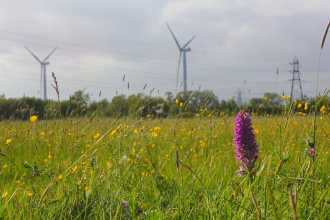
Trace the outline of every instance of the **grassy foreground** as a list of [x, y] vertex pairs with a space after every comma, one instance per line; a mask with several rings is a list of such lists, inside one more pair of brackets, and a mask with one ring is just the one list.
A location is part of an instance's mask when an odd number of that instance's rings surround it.
[[6, 157], [0, 156], [0, 219], [257, 219], [257, 211], [249, 193], [253, 191], [262, 219], [292, 219], [295, 213], [299, 219], [330, 219], [329, 156], [329, 135], [330, 125], [328, 116], [318, 116], [318, 121], [316, 149], [317, 156], [313, 158], [307, 153], [308, 145], [308, 138], [312, 133], [313, 117], [297, 115], [288, 116], [251, 116], [259, 148], [258, 170], [254, 182], [250, 185], [247, 178], [238, 176], [236, 172], [240, 166], [235, 157], [235, 149], [233, 145], [233, 117], [198, 117], [194, 119], [141, 119], [79, 118], [32, 122], [4, 121], [0, 122], [0, 133], [1, 151]]

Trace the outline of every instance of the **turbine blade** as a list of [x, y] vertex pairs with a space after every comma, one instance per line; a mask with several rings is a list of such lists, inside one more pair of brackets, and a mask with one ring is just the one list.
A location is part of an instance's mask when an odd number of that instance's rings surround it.
[[187, 45], [188, 47], [188, 44], [197, 36], [195, 35], [192, 39], [185, 44], [182, 49], [184, 49]]
[[167, 23], [166, 21], [166, 23], [176, 43], [180, 51], [181, 51], [181, 48], [179, 44], [172, 31]]
[[180, 51], [180, 55], [178, 64], [177, 73], [176, 86], [176, 95], [177, 93], [178, 79], [179, 74], [180, 64], [181, 59], [182, 51]]
[[35, 60], [36, 58], [38, 62], [43, 63], [38, 59], [39, 58], [35, 55], [25, 46], [25, 47], [35, 58]]
[[43, 61], [44, 63], [51, 55], [58, 47], [56, 47]]

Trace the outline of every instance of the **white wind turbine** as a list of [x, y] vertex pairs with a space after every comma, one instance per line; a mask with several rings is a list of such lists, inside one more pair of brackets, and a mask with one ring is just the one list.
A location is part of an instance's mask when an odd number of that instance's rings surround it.
[[191, 41], [196, 37], [196, 35], [182, 47], [179, 44], [177, 40], [169, 26], [166, 21], [166, 23], [178, 47], [180, 52], [180, 54], [177, 71], [176, 89], [176, 94], [177, 92], [178, 81], [179, 69], [181, 60], [181, 56], [183, 52], [183, 82], [184, 92], [187, 92], [187, 73], [186, 56], [186, 52], [192, 51], [191, 50], [191, 48], [186, 48]]
[[[35, 58], [41, 65], [41, 69], [40, 84], [40, 94], [42, 99], [42, 94], [45, 101], [47, 98], [47, 93], [46, 76], [46, 65], [49, 65], [50, 63], [46, 61], [57, 48], [57, 47], [42, 61], [35, 55], [26, 47], [25, 47]], [[43, 93], [42, 92], [42, 80], [43, 82]]]

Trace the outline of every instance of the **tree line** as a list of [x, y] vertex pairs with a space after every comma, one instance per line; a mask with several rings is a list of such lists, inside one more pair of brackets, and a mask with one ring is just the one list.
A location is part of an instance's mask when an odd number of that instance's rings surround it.
[[[97, 101], [91, 101], [90, 94], [86, 93], [82, 90], [78, 90], [71, 95], [69, 100], [58, 101], [52, 100], [43, 100], [33, 97], [12, 98], [6, 99], [4, 96], [0, 97], [0, 119], [28, 120], [31, 115], [36, 115], [40, 119], [50, 119], [68, 117], [77, 117], [97, 115], [97, 116], [114, 117], [181, 117], [186, 118], [208, 116], [216, 116], [236, 114], [240, 109], [245, 109], [260, 114], [282, 114], [284, 101], [281, 96], [275, 93], [265, 93], [263, 98], [253, 98], [239, 107], [233, 98], [228, 100], [219, 100], [212, 90], [179, 92], [175, 95], [170, 92], [166, 92], [164, 97], [154, 97], [141, 93], [129, 95], [127, 98], [125, 95], [117, 95], [113, 97], [111, 101], [104, 99]], [[312, 106], [315, 102], [315, 98], [308, 101]], [[328, 101], [328, 97], [322, 101], [321, 106]], [[307, 102], [302, 100], [296, 102]]]

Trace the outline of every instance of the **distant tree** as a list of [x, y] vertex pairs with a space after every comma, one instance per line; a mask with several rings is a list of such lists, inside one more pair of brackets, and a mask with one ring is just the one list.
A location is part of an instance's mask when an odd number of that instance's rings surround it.
[[219, 107], [219, 103], [218, 98], [213, 92], [212, 90], [206, 90], [202, 91], [193, 91], [189, 98], [189, 103], [193, 109], [204, 108], [211, 109], [211, 110], [215, 109]]
[[230, 113], [234, 112], [235, 115], [238, 110], [238, 107], [235, 100], [233, 99], [229, 99], [231, 100], [226, 101], [228, 102], [222, 101], [220, 105], [220, 110], [224, 111], [222, 110], [224, 110], [228, 113]]
[[166, 102], [162, 97], [152, 97], [148, 95], [146, 95], [142, 93], [139, 93], [135, 95], [130, 95], [127, 100], [128, 108], [129, 108], [128, 113], [130, 116], [135, 117], [145, 117], [148, 115], [155, 117], [158, 116], [165, 116], [167, 115], [169, 110], [169, 106]]
[[263, 98], [252, 98], [249, 102], [249, 106], [256, 108], [265, 107], [276, 107], [281, 105], [282, 101], [280, 95], [276, 94], [277, 93], [273, 93], [265, 92]]
[[105, 111], [107, 106], [109, 103], [107, 99], [102, 99], [102, 100], [98, 102], [94, 101], [89, 104], [88, 109], [87, 115], [89, 115], [89, 116], [96, 113], [98, 116], [102, 116], [105, 115]]
[[128, 114], [133, 117], [137, 117], [141, 116], [143, 117], [147, 115], [147, 108], [149, 100], [149, 97], [142, 93], [137, 93], [139, 94], [134, 94], [130, 95], [127, 99], [128, 109]]
[[124, 116], [128, 115], [128, 107], [127, 100], [125, 96], [126, 95], [119, 95], [114, 97], [113, 97], [112, 101], [108, 104], [105, 111], [105, 115], [108, 116], [116, 117], [120, 116]]
[[150, 98], [150, 101], [148, 106], [150, 113], [153, 117], [165, 117], [168, 115], [170, 106], [162, 97], [154, 97]]
[[90, 95], [88, 93], [86, 94], [85, 95], [83, 90], [79, 90], [75, 92], [73, 93], [75, 94], [71, 95], [71, 101], [74, 102], [78, 103], [78, 104], [87, 106], [90, 100]]
[[263, 98], [252, 98], [251, 100], [250, 98], [249, 105], [250, 106], [251, 106], [255, 108], [258, 108], [262, 106], [265, 102]]
[[165, 93], [166, 101], [169, 103], [167, 104], [172, 104], [174, 99], [174, 96], [172, 92], [167, 92]]
[[[195, 113], [198, 109], [205, 108], [213, 110], [219, 107], [219, 104], [218, 97], [214, 94], [212, 90], [205, 90], [203, 91], [195, 91], [179, 92], [176, 97], [177, 100], [178, 98], [178, 102], [185, 103], [184, 112], [188, 112]], [[177, 108], [177, 107], [172, 107], [171, 112], [178, 109]]]
[[61, 101], [60, 106], [61, 111], [61, 115], [64, 117], [77, 117], [86, 115], [87, 111], [87, 109], [86, 105], [77, 103], [78, 102], [73, 102], [69, 100], [63, 100], [65, 101]]
[[268, 106], [279, 106], [282, 102], [281, 96], [280, 95], [276, 93], [272, 93], [266, 92], [265, 94], [264, 92], [264, 97], [265, 105]]
[[180, 91], [182, 92], [178, 92], [176, 96], [176, 100], [177, 98], [179, 102], [185, 103], [189, 101], [189, 98], [193, 91], [186, 91], [188, 92]]

